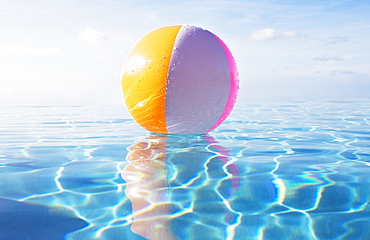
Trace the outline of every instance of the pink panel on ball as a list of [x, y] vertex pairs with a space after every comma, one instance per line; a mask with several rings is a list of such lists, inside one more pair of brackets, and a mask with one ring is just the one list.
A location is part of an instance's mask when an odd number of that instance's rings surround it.
[[238, 72], [235, 60], [231, 52], [227, 46], [219, 37], [214, 34], [213, 34], [218, 40], [222, 46], [227, 56], [230, 69], [230, 89], [227, 103], [225, 108], [221, 116], [216, 123], [208, 132], [212, 131], [216, 128], [228, 117], [232, 110], [235, 104], [237, 97], [239, 87], [239, 83]]

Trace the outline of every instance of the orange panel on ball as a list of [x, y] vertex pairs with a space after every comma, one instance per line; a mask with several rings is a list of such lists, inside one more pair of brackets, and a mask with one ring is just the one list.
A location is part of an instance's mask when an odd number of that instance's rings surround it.
[[168, 71], [173, 48], [176, 37], [181, 26], [173, 26], [160, 28], [149, 33], [139, 40], [129, 54], [124, 64], [122, 79], [122, 87], [126, 105], [132, 116], [141, 126], [149, 131], [158, 133], [167, 134], [166, 124], [165, 107], [166, 88]]

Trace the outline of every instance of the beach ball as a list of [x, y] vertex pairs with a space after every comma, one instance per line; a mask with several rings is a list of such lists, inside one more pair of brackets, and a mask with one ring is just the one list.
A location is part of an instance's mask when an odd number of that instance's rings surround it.
[[210, 31], [192, 25], [179, 25], [163, 27], [150, 32], [139, 40], [130, 51], [124, 63], [121, 82], [124, 100], [127, 108], [134, 120], [145, 129], [151, 132], [161, 134], [204, 134], [210, 132], [222, 123], [230, 113], [236, 101], [239, 81], [235, 61], [230, 51], [223, 41]]

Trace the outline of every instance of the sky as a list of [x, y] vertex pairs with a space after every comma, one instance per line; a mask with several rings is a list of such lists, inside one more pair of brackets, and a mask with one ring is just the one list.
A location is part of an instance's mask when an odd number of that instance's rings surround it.
[[349, 100], [370, 98], [370, 2], [366, 0], [313, 0], [307, 1], [285, 0], [245, 0], [213, 1], [115, 0], [0, 0], [0, 105], [12, 106], [17, 105], [124, 105], [120, 84], [122, 66], [127, 55], [137, 40], [149, 32], [160, 27], [182, 24], [190, 24], [207, 29], [219, 36], [228, 45], [234, 56], [239, 70], [240, 86], [237, 104], [258, 101], [278, 101]]

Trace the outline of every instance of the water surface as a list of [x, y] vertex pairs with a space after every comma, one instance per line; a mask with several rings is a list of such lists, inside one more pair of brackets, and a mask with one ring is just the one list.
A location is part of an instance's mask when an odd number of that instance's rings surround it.
[[201, 136], [165, 136], [151, 134], [140, 128], [126, 113], [122, 106], [102, 107], [9, 107], [1, 109], [0, 126], [0, 239], [242, 239], [370, 239], [370, 177], [368, 173], [370, 168], [370, 102], [329, 102], [238, 105], [226, 122], [210, 134]]

